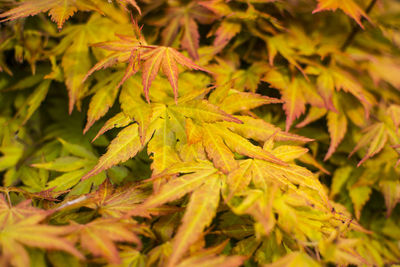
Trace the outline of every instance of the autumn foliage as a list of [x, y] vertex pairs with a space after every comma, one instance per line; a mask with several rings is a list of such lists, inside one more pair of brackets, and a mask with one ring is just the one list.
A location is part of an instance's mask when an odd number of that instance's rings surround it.
[[400, 116], [400, 3], [394, 0], [22, 0], [1, 0], [0, 5], [0, 174], [0, 266], [33, 267], [50, 266], [164, 266], [168, 267], [303, 266], [387, 266], [400, 263]]

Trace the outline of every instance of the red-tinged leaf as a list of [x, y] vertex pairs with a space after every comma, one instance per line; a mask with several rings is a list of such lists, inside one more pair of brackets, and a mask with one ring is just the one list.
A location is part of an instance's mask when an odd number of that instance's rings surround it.
[[[171, 46], [177, 35], [180, 27], [181, 18], [178, 16], [174, 16], [168, 23], [168, 24], [163, 30], [161, 34], [162, 38], [162, 44], [166, 46]], [[174, 10], [176, 9], [174, 8], [170, 8], [169, 11]]]
[[238, 167], [238, 163], [235, 161], [234, 156], [230, 149], [226, 146], [222, 138], [212, 129], [206, 126], [202, 128], [203, 134], [203, 145], [206, 151], [208, 156], [213, 162], [215, 167], [219, 169], [226, 174], [230, 172]]
[[219, 204], [221, 183], [219, 175], [214, 175], [213, 177], [204, 182], [204, 184], [194, 191], [191, 196], [184, 216], [182, 222], [173, 241], [173, 251], [169, 259], [167, 266], [171, 267], [176, 265], [188, 249], [201, 235], [204, 229], [210, 224], [216, 213]]
[[[117, 63], [119, 58], [124, 57], [117, 53], [113, 53], [105, 57], [98, 62], [87, 72], [82, 81], [82, 83], [86, 81], [88, 78], [90, 76], [96, 71], [103, 69], [105, 69]], [[130, 54], [131, 53], [127, 52], [126, 51], [125, 55], [127, 58]]]
[[13, 20], [30, 16], [33, 16], [39, 13], [48, 11], [49, 10], [59, 5], [63, 0], [27, 0], [23, 2], [20, 2], [18, 6], [8, 11], [1, 14], [0, 13], [0, 18], [5, 18], [0, 22], [11, 20]]
[[165, 74], [173, 89], [175, 100], [175, 102], [177, 102], [178, 90], [178, 67], [175, 60], [174, 60], [169, 49], [166, 49], [161, 64], [162, 70], [164, 74]]
[[3, 194], [0, 197], [0, 232], [1, 236], [0, 245], [2, 252], [2, 262], [8, 266], [8, 262], [14, 263], [14, 266], [21, 267], [30, 266], [30, 260], [27, 252], [23, 245], [51, 250], [61, 250], [69, 253], [80, 259], [84, 258], [82, 254], [66, 239], [63, 237], [71, 232], [74, 228], [67, 226], [53, 226], [40, 224], [51, 212], [35, 208], [31, 206], [31, 201], [24, 201], [13, 207], [7, 204], [4, 199]]
[[225, 47], [233, 37], [237, 35], [241, 30], [241, 25], [240, 23], [232, 22], [227, 20], [223, 20], [220, 25], [215, 34], [216, 36], [213, 43], [213, 46], [219, 48], [217, 49], [221, 49]]
[[138, 124], [133, 124], [123, 129], [111, 143], [108, 148], [107, 152], [99, 159], [99, 161], [95, 167], [85, 175], [81, 178], [84, 180], [89, 178], [119, 163], [127, 160], [131, 158], [137, 154], [142, 148], [142, 146], [140, 142], [140, 138], [138, 132]]
[[327, 117], [327, 123], [331, 141], [330, 144], [328, 151], [324, 158], [324, 161], [328, 160], [332, 155], [335, 151], [337, 147], [340, 143], [344, 137], [347, 131], [347, 120], [346, 116], [342, 113], [338, 113], [331, 111], [329, 111]]
[[68, 0], [64, 0], [60, 1], [58, 6], [56, 6], [49, 11], [49, 15], [50, 15], [52, 20], [57, 23], [58, 28], [61, 29], [65, 21], [74, 15], [75, 12], [77, 12], [77, 7], [70, 4]]
[[12, 206], [6, 201], [3, 194], [0, 194], [0, 228], [6, 227], [4, 226], [8, 225], [12, 225], [19, 221], [24, 219], [24, 218], [39, 214], [48, 214], [48, 212], [39, 209], [32, 206], [31, 203], [33, 201], [29, 200], [23, 201], [16, 205]]
[[114, 128], [118, 128], [127, 126], [128, 124], [132, 122], [132, 120], [122, 112], [118, 113], [113, 117], [106, 121], [102, 128], [101, 128], [97, 134], [93, 139], [92, 142], [96, 140], [98, 137], [102, 135], [109, 130]]
[[325, 10], [330, 10], [334, 11], [339, 8], [340, 9], [345, 13], [352, 18], [359, 24], [361, 28], [364, 28], [361, 22], [361, 17], [363, 17], [369, 20], [369, 18], [365, 12], [352, 0], [318, 0], [318, 4], [317, 8], [312, 12], [314, 13], [319, 12]]
[[281, 90], [282, 98], [285, 102], [283, 106], [286, 114], [286, 132], [288, 132], [294, 120], [298, 118], [302, 114], [305, 112], [305, 107], [306, 101], [300, 87], [300, 83], [295, 79], [290, 83], [289, 87], [284, 90]]
[[197, 24], [194, 19], [190, 18], [187, 14], [183, 19], [184, 29], [184, 34], [181, 43], [182, 48], [183, 48], [188, 51], [189, 54], [193, 59], [198, 60], [199, 56], [198, 55], [197, 49], [199, 48], [199, 36]]
[[305, 142], [309, 142], [314, 140], [312, 139], [293, 134], [284, 132], [279, 128], [273, 125], [268, 123], [261, 119], [257, 119], [247, 116], [235, 116], [244, 123], [241, 124], [226, 122], [221, 123], [228, 127], [228, 128], [244, 137], [253, 139], [259, 141], [266, 141], [273, 136], [275, 141], [286, 141]]
[[101, 256], [107, 259], [108, 263], [120, 264], [121, 260], [115, 242], [125, 242], [134, 243], [140, 247], [141, 243], [140, 238], [131, 231], [136, 225], [132, 223], [124, 222], [112, 219], [97, 219], [85, 225], [76, 225], [77, 230], [75, 233], [79, 238], [82, 247], [96, 256]]
[[260, 95], [255, 93], [237, 92], [238, 93], [231, 94], [225, 98], [221, 104], [219, 105], [221, 109], [230, 114], [233, 114], [241, 111], [245, 111], [253, 109], [266, 104], [277, 103], [281, 103], [284, 101], [277, 99]]
[[67, 234], [73, 230], [69, 227], [44, 225], [39, 225], [37, 224], [39, 220], [44, 220], [43, 216], [32, 216], [13, 225], [10, 225], [3, 229], [3, 233], [7, 233], [2, 237], [6, 239], [11, 239], [28, 246], [43, 248], [52, 250], [62, 250], [67, 252], [81, 259], [84, 258], [82, 254], [67, 240], [59, 237]]
[[97, 210], [102, 217], [107, 218], [120, 218], [126, 214], [127, 214], [133, 210], [137, 213], [134, 215], [140, 216], [142, 213], [139, 208], [140, 203], [144, 202], [150, 193], [131, 184], [116, 188], [107, 180], [107, 181], [102, 184], [98, 190], [88, 196], [90, 200], [86, 203], [83, 204], [87, 207]]
[[207, 256], [209, 255], [202, 257], [197, 257], [195, 256], [188, 259], [183, 260], [177, 267], [200, 267], [204, 266], [211, 267], [221, 267], [219, 266], [228, 267], [237, 267], [242, 266], [243, 262], [245, 261], [246, 257], [242, 256]]
[[215, 179], [216, 175], [213, 174], [218, 170], [211, 168], [185, 175], [172, 179], [165, 184], [161, 186], [158, 192], [150, 196], [143, 204], [145, 208], [149, 208], [156, 207], [171, 201], [176, 200], [191, 192], [200, 186], [206, 181], [210, 179]]
[[185, 66], [191, 69], [206, 71], [206, 70], [197, 65], [188, 58], [184, 56], [173, 48], [160, 46], [160, 47], [151, 48], [151, 49], [141, 55], [141, 60], [145, 61], [143, 65], [142, 74], [142, 82], [145, 95], [147, 101], [149, 102], [149, 89], [152, 82], [155, 78], [160, 68], [167, 77], [172, 87], [174, 92], [175, 99], [177, 102], [178, 86], [178, 74], [177, 63]]
[[160, 68], [164, 53], [166, 48], [158, 48], [152, 51], [151, 52], [151, 57], [149, 54], [149, 59], [147, 59], [143, 65], [142, 74], [142, 80], [143, 88], [147, 102], [150, 102], [149, 95], [149, 89], [152, 82], [155, 78]]
[[191, 118], [198, 121], [204, 122], [208, 122], [227, 121], [238, 123], [243, 123], [239, 119], [221, 110], [218, 106], [211, 104], [205, 100], [195, 100], [184, 103], [185, 104], [169, 107], [176, 112], [183, 115], [183, 116]]
[[169, 48], [172, 55], [177, 62], [182, 65], [185, 66], [190, 69], [196, 70], [200, 70], [205, 72], [209, 72], [207, 70], [201, 67], [196, 64], [191, 60], [180, 53], [176, 50], [172, 48]]
[[215, 16], [206, 9], [198, 5], [197, 1], [192, 2], [182, 3], [179, 5], [170, 5], [166, 10], [166, 15], [163, 17], [153, 22], [156, 26], [165, 27], [161, 33], [162, 39], [162, 44], [169, 46], [174, 42], [178, 33], [183, 33], [179, 35], [181, 39], [180, 43], [182, 48], [188, 51], [190, 56], [195, 59], [198, 59], [199, 35], [197, 22], [204, 24], [208, 24], [215, 20]]

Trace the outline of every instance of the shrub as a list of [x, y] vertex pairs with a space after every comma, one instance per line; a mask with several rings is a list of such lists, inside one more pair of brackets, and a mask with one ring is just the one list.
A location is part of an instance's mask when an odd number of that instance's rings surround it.
[[400, 182], [399, 178], [400, 126], [400, 3], [394, 0], [292, 0], [288, 1], [268, 0], [139, 0], [29, 0], [21, 1], [3, 0], [0, 4], [0, 92], [0, 172], [3, 182], [0, 197], [0, 242], [2, 266], [171, 266], [303, 266], [350, 265], [381, 266], [400, 263], [400, 233], [399, 220]]

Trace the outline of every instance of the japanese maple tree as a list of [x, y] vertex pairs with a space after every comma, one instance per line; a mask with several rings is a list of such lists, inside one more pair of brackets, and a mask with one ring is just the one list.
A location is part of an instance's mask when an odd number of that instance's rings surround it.
[[87, 0], [1, 0], [0, 5], [0, 167], [0, 266], [191, 266], [385, 266], [400, 264], [400, 158], [400, 2], [393, 0]]

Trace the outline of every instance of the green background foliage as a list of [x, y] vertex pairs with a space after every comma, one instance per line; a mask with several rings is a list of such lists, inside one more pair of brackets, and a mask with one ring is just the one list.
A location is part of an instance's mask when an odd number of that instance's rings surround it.
[[206, 0], [117, 0], [1, 0], [0, 5], [0, 172], [3, 181], [0, 190], [0, 266], [209, 266], [386, 266], [400, 264], [400, 132], [400, 2], [393, 0]]

